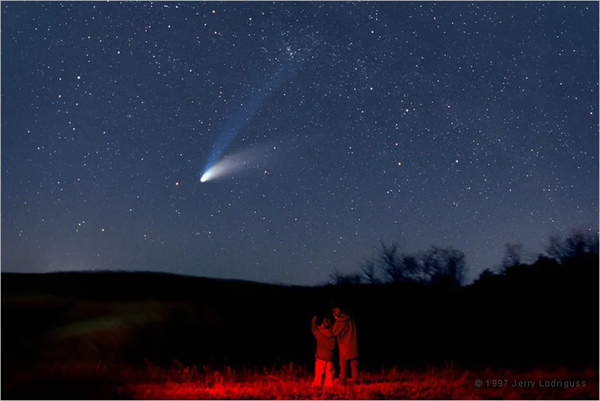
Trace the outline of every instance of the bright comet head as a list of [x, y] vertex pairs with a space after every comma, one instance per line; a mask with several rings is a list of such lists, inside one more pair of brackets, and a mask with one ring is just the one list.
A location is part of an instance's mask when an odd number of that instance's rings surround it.
[[201, 176], [200, 181], [202, 183], [207, 181], [211, 178], [212, 174], [211, 175], [211, 170], [209, 169]]
[[257, 168], [260, 164], [260, 160], [264, 159], [267, 154], [267, 147], [263, 146], [257, 146], [257, 147], [226, 156], [215, 163], [215, 164], [208, 166], [200, 178], [200, 183], [217, 180], [236, 173], [253, 168]]

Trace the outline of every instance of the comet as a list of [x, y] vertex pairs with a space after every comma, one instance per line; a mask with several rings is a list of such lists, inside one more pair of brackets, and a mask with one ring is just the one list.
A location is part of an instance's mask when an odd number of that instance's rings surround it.
[[232, 156], [227, 159], [220, 160], [222, 155], [229, 146], [235, 137], [237, 137], [247, 123], [249, 123], [261, 108], [263, 104], [270, 94], [293, 77], [297, 72], [303, 61], [295, 60], [281, 66], [276, 72], [267, 78], [263, 85], [256, 88], [251, 92], [247, 102], [239, 109], [232, 116], [226, 123], [218, 136], [210, 153], [200, 179], [202, 183], [210, 181], [227, 173], [237, 171], [249, 165], [239, 160], [245, 156], [241, 155]]
[[211, 169], [210, 169], [202, 175], [200, 179], [200, 182], [203, 183], [209, 181], [212, 177], [213, 175], [211, 171], [213, 170]]
[[258, 146], [225, 156], [218, 161], [211, 167], [203, 172], [200, 178], [200, 182], [204, 183], [224, 178], [226, 176], [233, 176], [238, 174], [243, 171], [263, 169], [267, 159], [273, 160], [271, 152], [277, 148], [269, 144], [268, 145]]

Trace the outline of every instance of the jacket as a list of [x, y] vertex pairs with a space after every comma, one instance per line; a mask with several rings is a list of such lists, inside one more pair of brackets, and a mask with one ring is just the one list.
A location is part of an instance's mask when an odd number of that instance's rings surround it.
[[340, 360], [351, 359], [358, 358], [359, 354], [358, 348], [357, 333], [355, 321], [349, 316], [343, 313], [342, 316], [338, 317], [331, 330], [331, 335], [337, 337], [338, 343]]
[[311, 328], [312, 332], [316, 339], [317, 344], [315, 357], [324, 361], [333, 362], [333, 357], [336, 344], [335, 343], [335, 337], [333, 337], [328, 329], [318, 327], [313, 319], [311, 324]]

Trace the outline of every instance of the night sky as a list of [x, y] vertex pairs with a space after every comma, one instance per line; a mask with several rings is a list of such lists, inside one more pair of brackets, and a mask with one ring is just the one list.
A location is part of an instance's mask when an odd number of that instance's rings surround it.
[[505, 243], [520, 241], [532, 256], [544, 251], [551, 234], [566, 235], [572, 228], [598, 228], [598, 92], [598, 2], [357, 3], [177, 2], [2, 2], [1, 41], [2, 272], [49, 272], [63, 270], [146, 270], [274, 283], [312, 285], [325, 283], [334, 268], [343, 273], [356, 271], [362, 258], [374, 255], [381, 242], [398, 242], [402, 250], [419, 253], [432, 245], [451, 246], [465, 253], [471, 281], [484, 269], [500, 265]]

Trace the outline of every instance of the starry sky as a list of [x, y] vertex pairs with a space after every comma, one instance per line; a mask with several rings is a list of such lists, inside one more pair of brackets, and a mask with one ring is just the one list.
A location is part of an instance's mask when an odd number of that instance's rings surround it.
[[[145, 270], [283, 284], [314, 285], [325, 283], [334, 268], [345, 274], [356, 271], [362, 258], [374, 255], [381, 242], [397, 242], [404, 251], [419, 252], [433, 245], [453, 247], [465, 253], [469, 280], [501, 263], [505, 243], [520, 241], [532, 256], [544, 251], [550, 236], [578, 228], [598, 228], [598, 94], [598, 2], [329, 2], [1, 2], [1, 50], [2, 272], [49, 272], [63, 270]], [[213, 163], [224, 166], [213, 180], [199, 181]]]

